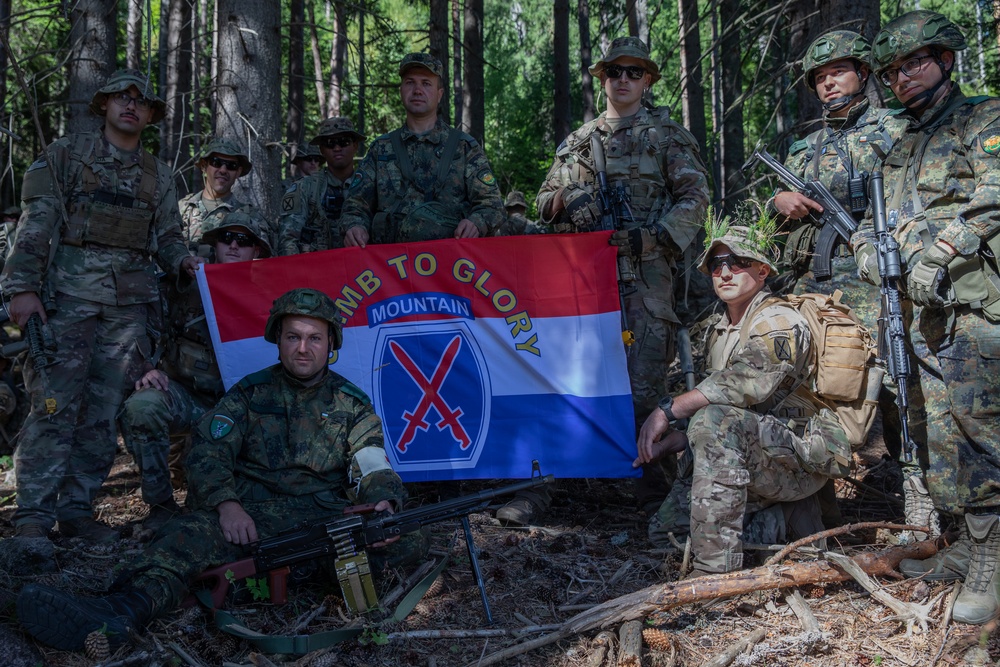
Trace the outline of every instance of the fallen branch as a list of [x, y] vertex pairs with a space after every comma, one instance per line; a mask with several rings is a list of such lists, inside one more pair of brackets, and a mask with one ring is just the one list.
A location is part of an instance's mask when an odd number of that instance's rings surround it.
[[740, 654], [748, 648], [760, 642], [766, 634], [766, 628], [759, 628], [740, 640], [729, 646], [721, 653], [711, 659], [702, 667], [726, 667], [732, 663]]
[[879, 522], [860, 522], [862, 523], [848, 524], [819, 532], [791, 543], [766, 561], [764, 565], [771, 565], [779, 563], [790, 554], [803, 545], [807, 545], [819, 540], [840, 535], [849, 534], [859, 530], [878, 529], [897, 530], [901, 531], [908, 530], [927, 533], [927, 527]]
[[929, 613], [937, 601], [923, 605], [904, 602], [895, 598], [887, 592], [865, 572], [859, 566], [854, 560], [842, 554], [827, 552], [826, 557], [847, 572], [879, 602], [895, 612], [897, 620], [905, 621], [907, 625], [907, 636], [912, 634], [914, 622], [918, 623], [922, 632], [926, 633]]
[[551, 624], [547, 625], [532, 625], [519, 628], [503, 628], [457, 629], [420, 630], [393, 632], [386, 635], [388, 641], [408, 639], [438, 639], [481, 638], [511, 636], [516, 636], [533, 633], [548, 632], [559, 629], [562, 624]]
[[[757, 591], [845, 581], [853, 577], [827, 560], [786, 565], [774, 565], [652, 586], [608, 601], [583, 612], [566, 621], [558, 631], [486, 656], [475, 665], [482, 667], [501, 663], [513, 657], [592, 629], [603, 628], [625, 621], [644, 618], [655, 612], [699, 601], [728, 598]], [[908, 558], [922, 560], [934, 555], [938, 547], [934, 540], [926, 540], [914, 544], [890, 548], [879, 553], [860, 553], [852, 559], [867, 573], [874, 576], [891, 576], [901, 560]]]

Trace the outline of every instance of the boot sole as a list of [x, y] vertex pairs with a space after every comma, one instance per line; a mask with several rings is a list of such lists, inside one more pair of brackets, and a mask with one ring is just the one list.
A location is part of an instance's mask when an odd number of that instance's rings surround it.
[[[17, 610], [19, 622], [30, 635], [41, 642], [56, 649], [70, 651], [78, 651], [84, 648], [87, 635], [96, 630], [100, 630], [106, 624], [84, 620], [93, 610], [82, 608], [58, 591], [34, 584], [29, 584], [23, 588], [17, 599]], [[108, 632], [109, 645], [114, 649], [121, 645], [126, 639], [121, 633]]]

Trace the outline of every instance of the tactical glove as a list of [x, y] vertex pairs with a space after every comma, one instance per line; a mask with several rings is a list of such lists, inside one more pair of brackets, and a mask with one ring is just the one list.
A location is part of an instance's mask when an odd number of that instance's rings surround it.
[[656, 229], [651, 224], [626, 230], [615, 231], [609, 239], [610, 244], [618, 247], [618, 255], [638, 258], [655, 248], [657, 241]]
[[858, 268], [858, 274], [861, 279], [872, 284], [880, 285], [880, 276], [878, 268], [877, 250], [871, 244], [864, 244], [855, 250], [855, 257]]
[[946, 275], [946, 268], [953, 258], [947, 251], [935, 244], [926, 249], [908, 275], [907, 291], [908, 295], [915, 304], [923, 306], [945, 306], [945, 298], [941, 292], [942, 284]]

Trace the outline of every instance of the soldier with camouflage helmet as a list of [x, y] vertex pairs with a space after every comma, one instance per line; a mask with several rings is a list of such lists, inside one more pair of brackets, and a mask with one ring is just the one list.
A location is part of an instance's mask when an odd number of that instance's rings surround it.
[[[145, 372], [135, 384], [135, 392], [124, 402], [119, 419], [119, 425], [126, 448], [133, 456], [140, 473], [141, 498], [150, 506], [150, 513], [143, 523], [144, 537], [148, 537], [181, 509], [173, 497], [172, 472], [181, 473], [170, 461], [184, 458], [192, 427], [225, 393], [198, 287], [194, 281], [183, 277], [167, 286], [166, 330], [160, 336], [157, 364], [147, 362]], [[210, 262], [226, 264], [270, 257], [272, 252], [262, 220], [237, 210], [219, 220], [221, 227], [204, 227], [199, 246], [211, 250], [207, 254]], [[216, 221], [213, 217], [205, 225]]]
[[354, 161], [361, 144], [367, 137], [356, 131], [350, 119], [343, 117], [332, 117], [323, 121], [310, 145], [318, 146], [327, 168], [290, 185], [283, 198], [279, 230], [279, 248], [281, 256], [329, 249], [342, 248], [344, 244], [340, 218], [348, 188], [355, 171]]
[[[907, 122], [904, 133], [884, 161], [886, 208], [898, 220], [892, 235], [899, 243], [907, 295], [915, 313], [908, 334], [918, 364], [928, 416], [927, 486], [939, 514], [958, 523], [962, 538], [928, 561], [903, 561], [899, 567], [905, 574], [939, 580], [965, 578], [953, 610], [953, 619], [969, 623], [985, 623], [1000, 614], [1000, 485], [1000, 350], [1000, 294], [996, 258], [1000, 245], [1000, 99], [985, 96], [967, 97], [951, 77], [958, 52], [966, 48], [965, 36], [959, 27], [940, 13], [920, 9], [903, 15], [886, 24], [873, 41], [873, 64], [877, 78], [890, 89], [904, 109], [900, 116]], [[865, 220], [852, 240], [861, 276], [878, 281], [872, 220]]]
[[443, 68], [439, 60], [425, 53], [410, 53], [403, 58], [399, 67], [401, 99], [406, 113], [404, 126], [377, 138], [372, 144], [353, 179], [342, 217], [346, 247], [363, 247], [368, 243], [390, 243], [451, 238], [473, 238], [490, 235], [504, 220], [503, 205], [493, 172], [483, 150], [473, 137], [449, 126], [438, 117], [438, 106], [444, 93]]
[[180, 201], [182, 223], [186, 238], [192, 247], [196, 246], [205, 228], [218, 228], [223, 218], [238, 209], [250, 215], [261, 216], [252, 206], [241, 201], [232, 191], [237, 180], [253, 169], [246, 151], [234, 139], [216, 138], [205, 144], [201, 151], [197, 164], [203, 175], [204, 186], [202, 190], [189, 194]]
[[[589, 69], [600, 78], [607, 100], [606, 111], [571, 134], [558, 146], [555, 158], [535, 200], [541, 229], [554, 233], [594, 231], [600, 227], [601, 211], [598, 203], [591, 137], [598, 137], [605, 153], [608, 182], [612, 189], [621, 191], [628, 200], [624, 230], [615, 232], [610, 242], [619, 247], [619, 255], [630, 255], [642, 276], [633, 283], [636, 290], [625, 298], [626, 320], [636, 336], [627, 356], [637, 430], [666, 390], [667, 369], [675, 354], [676, 329], [680, 322], [674, 311], [674, 279], [683, 269], [678, 263], [699, 232], [709, 199], [707, 172], [694, 136], [671, 118], [667, 107], [647, 107], [641, 97], [661, 78], [657, 64], [650, 58], [647, 46], [637, 37], [615, 38], [605, 56]], [[663, 477], [655, 465], [644, 468], [644, 483], [640, 486], [638, 502], [643, 509], [657, 505], [665, 492], [658, 480]], [[516, 498], [497, 514], [514, 524], [531, 515], [531, 508]]]
[[321, 166], [325, 166], [326, 160], [323, 155], [318, 146], [311, 143], [301, 143], [296, 146], [294, 155], [291, 160], [293, 171], [294, 180], [298, 181], [319, 171]]
[[[863, 35], [847, 30], [836, 30], [821, 35], [807, 49], [802, 63], [806, 82], [822, 104], [824, 111], [824, 126], [791, 145], [785, 165], [790, 171], [806, 181], [817, 180], [825, 184], [841, 205], [859, 221], [868, 209], [868, 176], [880, 158], [888, 152], [905, 125], [890, 110], [872, 107], [865, 93], [870, 76], [871, 44]], [[822, 211], [820, 204], [795, 190], [777, 191], [769, 205], [784, 218], [785, 248], [780, 265], [785, 274], [773, 285], [778, 292], [832, 294], [838, 289], [870, 331], [878, 331], [880, 295], [877, 287], [859, 278], [853, 256], [846, 246], [841, 246], [832, 261], [833, 277], [828, 281], [816, 281], [811, 269], [819, 232], [812, 215]], [[933, 512], [919, 466], [915, 463], [903, 466], [907, 524], [928, 525]], [[895, 389], [888, 378], [880, 397], [884, 439], [890, 454], [898, 461], [902, 448], [901, 425], [895, 403]], [[832, 482], [823, 492], [824, 521], [829, 528], [842, 523]], [[910, 394], [912, 406], [920, 404], [919, 387], [911, 387]], [[922, 441], [925, 437], [915, 418], [912, 424], [914, 434]]]
[[17, 509], [13, 517], [18, 536], [44, 538], [58, 520], [61, 535], [99, 541], [117, 540], [117, 532], [93, 518], [93, 500], [111, 468], [116, 450], [114, 419], [134, 371], [151, 352], [146, 323], [151, 304], [158, 301], [157, 264], [172, 274], [194, 274], [200, 260], [190, 255], [182, 238], [173, 175], [168, 167], [141, 148], [141, 130], [164, 117], [165, 104], [140, 72], [124, 69], [113, 74], [91, 99], [90, 110], [105, 119], [99, 131], [71, 135], [53, 142], [25, 173], [22, 189], [23, 212], [15, 242], [0, 279], [3, 295], [10, 296], [9, 315], [23, 329], [35, 315], [51, 329], [56, 345], [54, 365], [39, 369], [30, 358], [25, 365], [25, 381], [32, 405], [14, 459], [17, 478]]
[[496, 231], [494, 235], [499, 236], [522, 235], [527, 233], [530, 223], [525, 215], [528, 205], [523, 193], [518, 190], [512, 190], [507, 195], [504, 202], [504, 206], [507, 213], [506, 219]]
[[[382, 426], [368, 397], [358, 387], [328, 368], [329, 357], [342, 343], [341, 315], [331, 298], [315, 289], [294, 289], [275, 300], [264, 330], [265, 340], [277, 344], [279, 363], [247, 376], [228, 391], [220, 402], [199, 421], [190, 458], [188, 505], [196, 510], [165, 523], [154, 543], [122, 569], [112, 593], [97, 599], [77, 597], [48, 586], [26, 585], [18, 600], [18, 617], [25, 629], [40, 641], [63, 650], [80, 650], [88, 633], [102, 627], [115, 647], [127, 640], [129, 630], [141, 630], [156, 616], [177, 607], [187, 594], [189, 582], [208, 567], [247, 558], [250, 544], [302, 525], [327, 519], [351, 503], [375, 503], [375, 511], [398, 512], [407, 496], [401, 480], [391, 468], [384, 451]], [[389, 563], [399, 565], [424, 557], [426, 543], [405, 540], [371, 551], [374, 569]]]
[[[686, 452], [684, 461], [690, 472], [678, 478], [662, 509], [688, 506], [694, 576], [731, 571], [742, 568], [744, 525], [751, 513], [770, 506], [778, 510], [780, 529], [769, 539], [782, 540], [785, 536], [784, 507], [794, 503], [804, 517], [790, 526], [801, 538], [823, 528], [814, 496], [831, 478], [847, 476], [851, 457], [850, 442], [835, 413], [813, 391], [816, 366], [811, 329], [803, 316], [784, 301], [766, 301], [771, 295], [764, 282], [775, 271], [778, 254], [765, 224], [753, 220], [749, 226], [729, 226], [726, 221], [709, 225], [706, 249], [698, 260], [698, 270], [711, 277], [714, 290], [726, 309], [711, 332], [706, 345], [706, 368], [710, 375], [693, 390], [673, 397], [666, 395], [643, 424], [638, 437], [636, 467], [669, 453]], [[690, 419], [686, 433], [673, 428], [678, 419]]]

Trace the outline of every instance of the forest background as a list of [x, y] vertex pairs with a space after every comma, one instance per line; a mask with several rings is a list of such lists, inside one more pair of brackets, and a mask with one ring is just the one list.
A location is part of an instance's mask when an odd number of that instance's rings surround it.
[[[760, 139], [781, 159], [792, 141], [817, 128], [822, 111], [802, 79], [801, 58], [811, 41], [828, 30], [849, 28], [872, 39], [882, 23], [917, 7], [942, 12], [964, 28], [970, 48], [959, 54], [954, 77], [970, 95], [1000, 91], [998, 55], [1000, 0], [641, 0], [61, 0], [0, 0], [0, 148], [3, 152], [0, 206], [18, 203], [21, 176], [45, 143], [68, 133], [95, 128], [101, 123], [86, 108], [94, 92], [117, 67], [134, 67], [150, 74], [156, 91], [170, 105], [166, 119], [144, 133], [145, 146], [174, 168], [180, 196], [203, 186], [195, 162], [200, 147], [212, 134], [238, 138], [248, 150], [255, 169], [240, 182], [240, 196], [277, 216], [291, 145], [309, 139], [322, 118], [344, 114], [370, 139], [401, 125], [404, 116], [398, 95], [398, 61], [408, 51], [428, 51], [445, 63], [446, 93], [439, 113], [482, 142], [503, 192], [521, 189], [531, 203], [561, 139], [604, 108], [600, 85], [586, 70], [618, 35], [635, 34], [646, 40], [664, 78], [651, 89], [653, 103], [671, 107], [673, 117], [693, 131], [711, 171], [714, 200], [726, 210], [756, 191], [768, 195], [767, 174], [743, 175], [740, 167]], [[884, 99], [887, 91], [873, 81], [868, 95]]]

